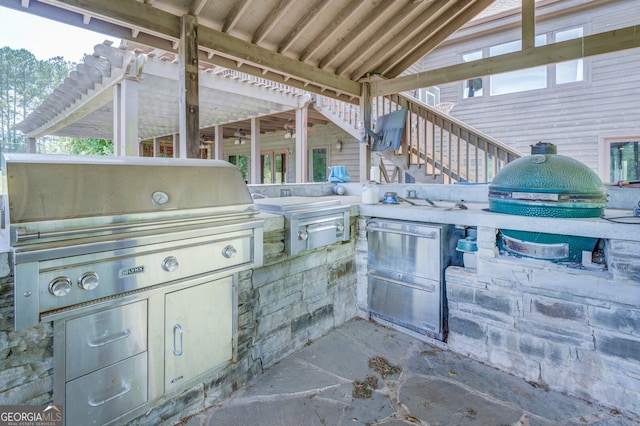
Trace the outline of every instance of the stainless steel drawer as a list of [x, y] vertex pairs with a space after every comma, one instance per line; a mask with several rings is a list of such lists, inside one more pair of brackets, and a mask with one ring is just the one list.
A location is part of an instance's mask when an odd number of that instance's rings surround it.
[[410, 282], [406, 276], [403, 282], [386, 278], [370, 273], [368, 277], [368, 300], [369, 310], [374, 314], [385, 320], [422, 334], [426, 334], [434, 338], [442, 338], [442, 290], [440, 281], [422, 280], [415, 278]]
[[66, 326], [66, 380], [68, 381], [147, 350], [147, 300], [137, 302], [67, 321]]
[[145, 352], [72, 381], [66, 384], [66, 425], [72, 425], [103, 424], [147, 402], [147, 353]]
[[408, 222], [395, 222], [388, 220], [378, 220], [374, 219], [367, 225], [368, 253], [368, 268], [383, 269], [397, 271], [416, 276], [423, 277], [439, 281], [442, 277], [442, 252], [441, 241], [442, 227], [438, 225], [429, 226], [425, 224]]

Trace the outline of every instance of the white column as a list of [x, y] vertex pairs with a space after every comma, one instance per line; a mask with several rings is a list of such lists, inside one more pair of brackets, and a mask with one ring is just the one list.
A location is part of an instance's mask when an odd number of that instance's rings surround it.
[[182, 158], [181, 154], [180, 153], [180, 138], [179, 134], [175, 133], [177, 134], [173, 134], [173, 158]]
[[36, 153], [36, 149], [37, 147], [36, 142], [36, 138], [28, 138], [28, 153]]
[[160, 155], [160, 140], [157, 138], [153, 138], [153, 156], [155, 157], [159, 157]]
[[114, 87], [113, 107], [114, 113], [114, 150], [116, 156], [139, 156], [138, 123], [139, 106], [138, 91], [138, 81], [130, 79], [124, 79]]
[[308, 108], [308, 102], [303, 107], [296, 109], [296, 118], [295, 122], [296, 130], [295, 144], [296, 148], [296, 183], [304, 183], [308, 181], [308, 157], [307, 153], [308, 149], [307, 130]]
[[251, 118], [251, 155], [251, 159], [250, 184], [257, 184], [261, 183], [261, 154], [260, 131], [260, 123], [259, 118]]
[[[360, 114], [362, 118], [363, 134], [366, 135], [365, 129], [371, 129], [371, 108], [370, 87], [369, 83], [363, 82], [365, 83], [361, 83], [361, 89], [362, 95], [360, 99]], [[371, 152], [366, 143], [359, 143], [359, 167], [360, 181], [366, 181], [370, 179], [371, 157]], [[368, 137], [364, 136], [367, 141]]]
[[215, 159], [220, 160], [224, 159], [223, 154], [223, 126], [219, 125], [215, 127], [215, 140], [214, 138]]

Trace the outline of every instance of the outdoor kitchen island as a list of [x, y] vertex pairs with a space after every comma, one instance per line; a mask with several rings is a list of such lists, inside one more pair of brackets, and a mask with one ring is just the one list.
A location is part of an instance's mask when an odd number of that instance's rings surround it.
[[[466, 210], [444, 203], [440, 208], [413, 206], [402, 202], [396, 205], [361, 205], [360, 220], [365, 222], [367, 217], [380, 217], [401, 220], [452, 224], [477, 229], [476, 269], [453, 266], [446, 269], [445, 280], [448, 315], [448, 349], [511, 373], [539, 386], [563, 392], [640, 414], [640, 290], [640, 228], [637, 216], [634, 223], [617, 223], [598, 218], [567, 219], [517, 216], [488, 212], [486, 203], [464, 203]], [[499, 252], [496, 242], [499, 229], [507, 229], [592, 237], [604, 240], [607, 269], [597, 265], [562, 264], [543, 260], [522, 258]], [[359, 315], [367, 316], [365, 280], [359, 275], [358, 304]], [[631, 217], [631, 209], [605, 211], [605, 218]]]
[[[363, 231], [367, 218], [376, 217], [419, 222], [452, 224], [477, 229], [477, 268], [449, 267], [446, 271], [446, 295], [448, 302], [448, 338], [445, 344], [451, 351], [498, 367], [539, 385], [585, 397], [622, 410], [639, 413], [640, 379], [637, 373], [640, 362], [640, 291], [640, 231], [637, 226], [609, 223], [600, 219], [569, 219], [523, 218], [487, 212], [485, 203], [465, 202], [466, 210], [455, 208], [455, 201], [436, 209], [402, 203], [396, 205], [366, 205], [355, 195], [326, 197], [351, 205], [351, 239], [290, 257], [285, 254], [284, 217], [264, 213], [264, 266], [238, 273], [238, 356], [236, 362], [202, 377], [190, 387], [175, 392], [126, 418], [134, 424], [171, 424], [214, 404], [283, 358], [356, 316], [367, 318], [366, 293], [366, 235]], [[1, 298], [4, 347], [3, 376], [0, 391], [0, 404], [45, 404], [52, 401], [53, 327], [46, 322], [21, 332], [12, 331], [13, 298], [11, 269], [8, 253], [3, 253]], [[583, 234], [608, 240], [608, 270], [577, 269], [544, 261], [523, 259], [497, 253], [496, 230], [507, 225], [511, 228], [538, 231], [561, 230], [565, 234]]]

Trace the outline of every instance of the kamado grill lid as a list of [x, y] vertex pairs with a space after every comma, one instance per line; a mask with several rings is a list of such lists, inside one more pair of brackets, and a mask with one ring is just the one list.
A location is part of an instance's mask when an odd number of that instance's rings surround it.
[[602, 181], [592, 170], [582, 163], [572, 158], [557, 154], [557, 147], [552, 144], [540, 142], [532, 146], [531, 155], [520, 158], [504, 166], [495, 177], [489, 187], [489, 210], [493, 212], [527, 216], [558, 217], [598, 217], [603, 215], [606, 201], [606, 190]]

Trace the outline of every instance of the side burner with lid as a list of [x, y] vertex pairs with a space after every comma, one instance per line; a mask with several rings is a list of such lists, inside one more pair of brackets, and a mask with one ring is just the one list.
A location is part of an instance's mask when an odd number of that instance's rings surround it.
[[333, 199], [323, 199], [319, 197], [287, 197], [256, 199], [255, 202], [261, 211], [268, 213], [283, 215], [285, 219], [285, 254], [292, 256], [306, 250], [310, 250], [350, 239], [350, 206], [341, 204], [339, 200]]

